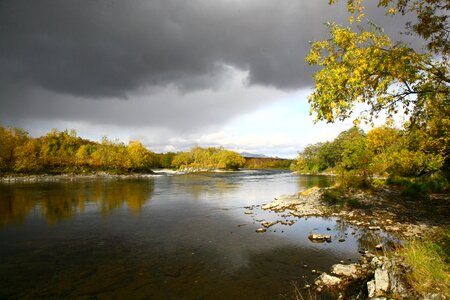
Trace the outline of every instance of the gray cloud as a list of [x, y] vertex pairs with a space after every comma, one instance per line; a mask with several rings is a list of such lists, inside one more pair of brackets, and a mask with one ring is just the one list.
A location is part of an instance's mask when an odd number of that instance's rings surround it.
[[343, 19], [344, 11], [338, 7], [328, 8], [325, 1], [204, 1], [200, 0], [188, 1], [164, 0], [145, 1], [141, 0], [116, 1], [112, 0], [83, 1], [66, 0], [3, 0], [0, 5], [0, 24], [1, 78], [34, 84], [51, 91], [85, 97], [125, 97], [129, 91], [148, 85], [173, 85], [188, 90], [210, 87], [218, 77], [211, 76], [221, 71], [217, 67], [224, 63], [250, 72], [250, 82], [282, 88], [298, 88], [310, 84], [310, 73], [303, 60], [308, 48], [308, 41], [316, 38], [323, 33], [322, 23], [333, 18]]
[[[90, 1], [68, 0], [1, 0], [0, 5], [0, 119], [14, 123], [29, 119], [81, 121], [89, 123], [114, 124], [130, 126], [159, 126], [183, 131], [220, 123], [269, 101], [273, 101], [282, 94], [280, 90], [298, 89], [310, 86], [312, 69], [304, 63], [304, 58], [309, 49], [308, 41], [324, 38], [326, 30], [322, 23], [330, 20], [343, 21], [347, 16], [343, 3], [329, 7], [326, 0], [246, 0], [189, 1], [167, 0], [94, 0]], [[392, 19], [384, 19], [378, 11], [373, 19], [396, 32], [402, 22]], [[246, 84], [229, 91], [226, 83], [236, 79], [245, 80]]]

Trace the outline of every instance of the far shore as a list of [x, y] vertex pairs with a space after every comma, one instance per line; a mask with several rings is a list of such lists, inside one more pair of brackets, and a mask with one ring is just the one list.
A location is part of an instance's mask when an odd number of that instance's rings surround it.
[[118, 174], [111, 173], [102, 171], [100, 172], [71, 173], [53, 174], [12, 174], [0, 175], [0, 183], [27, 182], [54, 181], [83, 179], [106, 178], [124, 179], [135, 178], [148, 178], [169, 175], [179, 175], [195, 173], [202, 173], [206, 172], [221, 173], [242, 171], [255, 170], [267, 170], [265, 169], [250, 169], [230, 170], [216, 169], [194, 168], [188, 168], [180, 170], [168, 169], [155, 169], [150, 172], [152, 173], [140, 173]]

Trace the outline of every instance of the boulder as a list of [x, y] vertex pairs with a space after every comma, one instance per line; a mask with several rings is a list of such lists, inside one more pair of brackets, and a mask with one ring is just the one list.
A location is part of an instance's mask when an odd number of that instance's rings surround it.
[[333, 265], [331, 270], [332, 274], [340, 276], [351, 277], [356, 278], [359, 270], [358, 266], [355, 264], [351, 264], [347, 265], [343, 264], [336, 264], [334, 265]]
[[316, 241], [320, 242], [329, 241], [330, 243], [331, 239], [331, 235], [314, 234], [311, 234], [307, 237], [312, 241]]
[[329, 275], [327, 273], [323, 273], [316, 279], [315, 284], [319, 286], [325, 286], [323, 285], [330, 287], [335, 286], [341, 283], [342, 279], [341, 278]]
[[385, 293], [390, 290], [389, 289], [390, 283], [388, 270], [379, 268], [375, 270], [375, 287], [377, 295], [384, 293]]
[[370, 298], [372, 298], [376, 296], [376, 290], [375, 281], [373, 280], [367, 282], [368, 296]]

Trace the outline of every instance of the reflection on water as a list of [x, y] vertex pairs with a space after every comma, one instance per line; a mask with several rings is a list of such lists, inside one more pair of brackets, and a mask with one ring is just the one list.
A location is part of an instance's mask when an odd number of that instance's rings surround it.
[[[332, 183], [333, 178], [321, 176], [300, 176], [282, 172], [245, 171], [234, 173], [209, 173], [124, 180], [96, 179], [44, 183], [0, 185], [0, 258], [0, 298], [99, 298], [170, 299], [291, 299], [293, 295], [292, 282], [309, 283], [315, 278], [310, 269], [326, 271], [333, 264], [343, 260], [358, 260], [360, 247], [369, 248], [379, 237], [369, 236], [361, 229], [350, 226], [334, 218], [298, 218], [255, 208], [249, 216], [243, 206], [267, 203], [279, 194], [291, 194], [315, 185], [326, 186]], [[254, 231], [259, 227], [259, 219], [270, 221], [282, 219], [296, 221], [292, 226], [277, 224], [261, 235]], [[311, 232], [329, 233], [333, 236], [333, 243], [314, 244], [307, 238]], [[338, 242], [339, 237], [345, 237], [345, 242]]]
[[0, 206], [0, 225], [5, 225], [9, 223], [18, 223], [23, 222], [28, 214], [33, 210], [38, 210], [45, 218], [48, 222], [53, 223], [60, 220], [72, 217], [76, 214], [85, 212], [86, 207], [93, 206], [97, 208], [103, 216], [107, 215], [113, 210], [126, 206], [132, 213], [136, 214], [140, 212], [144, 203], [150, 199], [152, 195], [154, 182], [153, 179], [117, 180], [94, 180], [81, 179], [73, 181], [53, 182], [47, 182], [28, 184], [0, 184], [0, 193], [1, 197]]

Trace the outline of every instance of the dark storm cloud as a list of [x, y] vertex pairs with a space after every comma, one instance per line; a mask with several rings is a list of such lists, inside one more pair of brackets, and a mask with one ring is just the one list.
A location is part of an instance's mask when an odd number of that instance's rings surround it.
[[[308, 41], [325, 38], [326, 29], [322, 24], [328, 20], [343, 21], [347, 16], [344, 4], [328, 6], [326, 0], [194, 0], [190, 1], [168, 0], [90, 0], [0, 0], [0, 119], [13, 124], [30, 118], [78, 121], [91, 123], [160, 126], [180, 130], [220, 123], [280, 96], [279, 90], [300, 89], [311, 85], [311, 69], [303, 62], [309, 48]], [[396, 32], [401, 29], [401, 24], [393, 19], [380, 19], [383, 13], [377, 12], [375, 20]], [[234, 84], [235, 91], [229, 91], [226, 83], [235, 79], [246, 80], [246, 85]], [[101, 98], [108, 101], [94, 101]]]
[[320, 25], [325, 21], [334, 18], [342, 19], [343, 9], [326, 7], [326, 1], [232, 1], [180, 1], [170, 0], [152, 1], [130, 0], [124, 1], [102, 0], [93, 1], [65, 0], [3, 0], [0, 4], [0, 25], [1, 81], [20, 82], [37, 85], [52, 91], [86, 97], [123, 97], [130, 91], [145, 85], [174, 85], [186, 90], [200, 89], [213, 86], [222, 63], [250, 71], [250, 82], [282, 88], [297, 88], [310, 84], [310, 73], [303, 60], [308, 48], [308, 41], [317, 38], [325, 29]]

